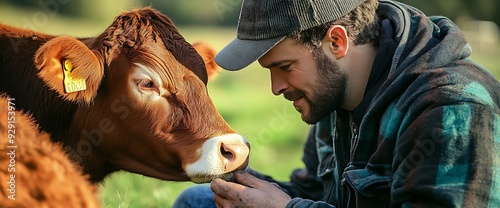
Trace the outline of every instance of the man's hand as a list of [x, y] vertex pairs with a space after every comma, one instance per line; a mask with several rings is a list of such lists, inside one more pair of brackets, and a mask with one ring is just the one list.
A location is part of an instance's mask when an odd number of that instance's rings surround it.
[[291, 202], [291, 197], [286, 194], [273, 184], [256, 178], [248, 173], [242, 171], [238, 171], [234, 173], [235, 180], [240, 184], [225, 181], [220, 179], [216, 179], [212, 181], [211, 186], [212, 191], [215, 193], [214, 200], [218, 207], [226, 208], [239, 207], [246, 207], [271, 208], [287, 207], [286, 206], [290, 200]]

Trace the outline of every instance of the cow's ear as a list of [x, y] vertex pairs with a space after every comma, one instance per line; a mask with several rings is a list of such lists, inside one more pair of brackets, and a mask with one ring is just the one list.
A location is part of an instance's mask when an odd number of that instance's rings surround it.
[[216, 52], [211, 46], [206, 43], [202, 42], [197, 42], [193, 44], [194, 49], [197, 51], [204, 61], [206, 67], [208, 78], [209, 80], [213, 78], [217, 75], [220, 70], [219, 66], [216, 63], [214, 57], [215, 59]]
[[36, 68], [39, 70], [38, 75], [48, 86], [59, 94], [65, 99], [74, 102], [89, 104], [95, 96], [104, 72], [102, 57], [96, 52], [91, 51], [84, 43], [74, 38], [66, 36], [59, 36], [47, 42], [37, 50], [34, 60]]

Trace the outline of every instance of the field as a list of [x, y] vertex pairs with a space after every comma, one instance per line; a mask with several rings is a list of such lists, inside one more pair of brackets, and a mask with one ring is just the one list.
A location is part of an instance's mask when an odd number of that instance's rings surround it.
[[[270, 89], [269, 72], [255, 63], [246, 69], [238, 72], [221, 71], [218, 76], [208, 84], [209, 93], [216, 106], [229, 124], [237, 131], [248, 139], [252, 146], [250, 157], [250, 163], [252, 168], [281, 180], [286, 180], [293, 169], [304, 167], [301, 163], [302, 152], [301, 147], [307, 134], [308, 125], [301, 122], [299, 114], [295, 111], [291, 103], [280, 97], [273, 96]], [[99, 194], [103, 207], [170, 207], [174, 200], [182, 190], [195, 184], [188, 182], [171, 182], [163, 181], [125, 172], [119, 172], [110, 176], [100, 185]], [[65, 34], [83, 37], [99, 34], [113, 19], [98, 22], [73, 19], [52, 17], [43, 22], [34, 20], [34, 11], [9, 8], [0, 3], [1, 22], [22, 27], [27, 27], [48, 33], [57, 34]], [[208, 27], [179, 27], [180, 31], [189, 42], [204, 41], [209, 43], [218, 51], [236, 36], [236, 28], [219, 28], [207, 26]], [[500, 53], [497, 49], [494, 53], [480, 56], [473, 54], [472, 58], [487, 68], [498, 77], [500, 77], [500, 70], [497, 59]]]

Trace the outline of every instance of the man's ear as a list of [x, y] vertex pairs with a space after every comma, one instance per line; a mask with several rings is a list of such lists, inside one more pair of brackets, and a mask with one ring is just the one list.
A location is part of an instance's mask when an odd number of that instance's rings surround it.
[[62, 96], [66, 100], [74, 102], [89, 104], [96, 95], [104, 72], [103, 61], [100, 55], [90, 50], [87, 46], [77, 39], [67, 36], [59, 36], [47, 42], [38, 49], [34, 57], [35, 67], [39, 70], [38, 75], [48, 86]]
[[202, 42], [197, 42], [193, 44], [193, 46], [198, 53], [202, 58], [204, 61], [206, 68], [209, 81], [210, 80], [214, 78], [218, 73], [220, 70], [219, 66], [216, 63], [214, 59], [216, 54], [216, 52], [211, 46], [206, 43]]
[[329, 50], [335, 55], [337, 59], [343, 58], [347, 53], [349, 49], [349, 38], [346, 30], [344, 26], [338, 25], [333, 25], [332, 24], [325, 35], [324, 40], [327, 44]]

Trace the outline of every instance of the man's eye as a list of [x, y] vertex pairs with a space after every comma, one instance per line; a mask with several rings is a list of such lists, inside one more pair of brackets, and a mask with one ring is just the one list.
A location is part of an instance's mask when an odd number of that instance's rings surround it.
[[291, 64], [286, 64], [288, 65], [280, 66], [279, 68], [284, 71], [288, 71], [290, 67]]

